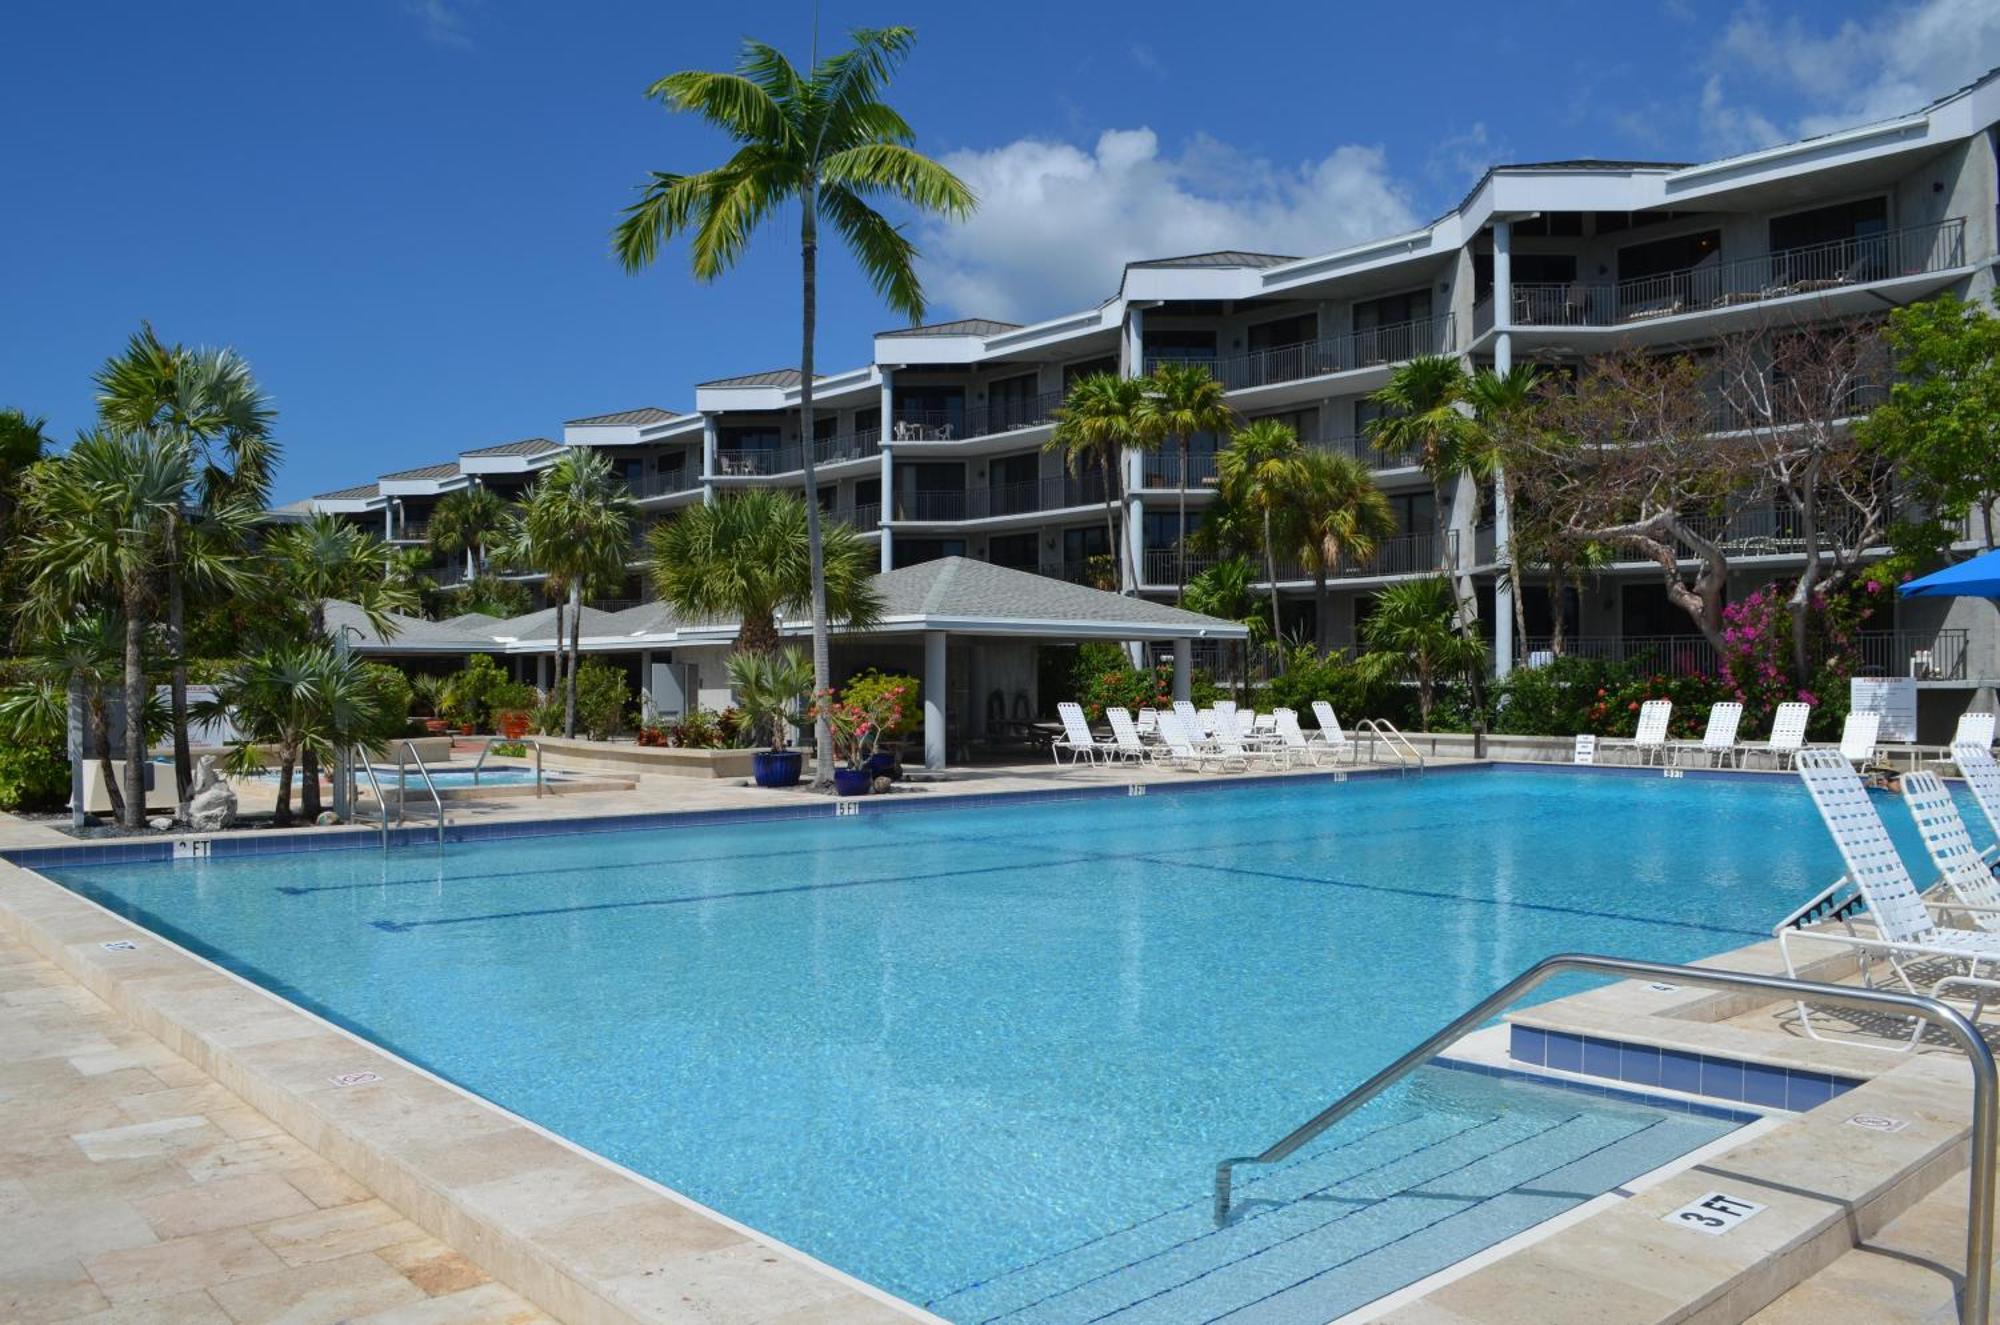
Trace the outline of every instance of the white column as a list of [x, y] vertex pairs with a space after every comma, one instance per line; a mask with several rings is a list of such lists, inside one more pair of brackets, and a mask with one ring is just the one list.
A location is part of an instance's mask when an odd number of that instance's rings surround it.
[[703, 417], [702, 436], [702, 488], [704, 504], [712, 504], [715, 499], [715, 491], [712, 480], [716, 470], [717, 430], [714, 414], [705, 413]]
[[[1505, 476], [1495, 468], [1494, 559], [1497, 567], [1494, 602], [1495, 676], [1505, 678], [1512, 670], [1515, 650], [1512, 587], [1511, 521]], [[1504, 376], [1512, 368], [1511, 325], [1511, 222], [1501, 219], [1494, 222], [1493, 302], [1496, 333], [1494, 348], [1494, 371]]]
[[654, 655], [652, 651], [642, 651], [641, 658], [640, 698], [642, 716], [647, 723], [654, 721], [656, 714], [656, 706], [651, 690]]
[[941, 631], [926, 631], [924, 639], [924, 673], [922, 686], [924, 765], [927, 770], [943, 770], [947, 761], [946, 715], [947, 689], [947, 634]]
[[882, 383], [880, 393], [880, 446], [879, 570], [885, 573], [893, 569], [892, 531], [889, 526], [894, 500], [894, 476], [891, 440], [893, 436], [893, 384], [891, 370], [884, 368], [882, 372]]
[[1173, 640], [1173, 662], [1172, 697], [1176, 702], [1191, 701], [1192, 642], [1189, 638], [1181, 637]]
[[[1121, 567], [1121, 592], [1135, 595], [1142, 576], [1143, 542], [1143, 499], [1139, 496], [1142, 473], [1140, 452], [1128, 450], [1121, 461], [1127, 495], [1122, 514], [1124, 518], [1123, 538], [1124, 550]], [[1121, 344], [1121, 368], [1124, 376], [1137, 378], [1144, 375], [1143, 309], [1128, 305]], [[1135, 665], [1144, 664], [1143, 647], [1134, 643], [1127, 648]]]

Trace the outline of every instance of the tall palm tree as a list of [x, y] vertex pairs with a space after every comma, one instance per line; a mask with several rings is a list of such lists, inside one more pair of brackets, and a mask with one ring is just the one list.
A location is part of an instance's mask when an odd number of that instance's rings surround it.
[[[17, 512], [20, 489], [29, 468], [43, 457], [53, 440], [47, 435], [47, 420], [12, 407], [0, 410], [0, 547], [14, 547], [22, 535], [21, 522]], [[19, 601], [21, 569], [15, 557], [0, 557], [0, 624], [11, 617]], [[0, 643], [4, 643], [5, 631], [0, 629]]]
[[233, 764], [244, 772], [259, 763], [258, 744], [275, 746], [281, 760], [274, 823], [282, 827], [292, 822], [290, 794], [294, 769], [308, 750], [328, 759], [341, 747], [380, 738], [385, 722], [381, 692], [369, 679], [358, 656], [340, 654], [323, 640], [285, 642], [259, 651], [235, 662], [217, 682], [215, 697], [195, 707], [199, 717], [228, 717], [241, 733]]
[[[636, 512], [629, 492], [600, 451], [578, 448], [570, 450], [537, 478], [521, 505], [517, 531], [508, 539], [516, 550], [530, 550], [537, 565], [566, 590], [569, 622], [568, 665], [563, 674], [565, 736], [573, 738], [576, 732], [576, 670], [580, 652], [580, 618], [584, 586], [605, 584], [622, 577]], [[559, 633], [558, 652], [564, 651]]]
[[1461, 632], [1455, 623], [1456, 607], [1453, 588], [1443, 576], [1428, 576], [1384, 588], [1362, 629], [1368, 651], [1360, 662], [1373, 679], [1410, 679], [1417, 685], [1422, 730], [1428, 731], [1438, 684], [1455, 675], [1475, 676], [1485, 657], [1480, 642]]
[[[145, 714], [148, 697], [145, 660], [147, 638], [162, 592], [170, 528], [194, 479], [189, 448], [141, 434], [98, 431], [85, 434], [66, 454], [32, 469], [22, 497], [33, 528], [21, 552], [28, 571], [26, 618], [30, 629], [53, 630], [75, 615], [115, 606], [123, 625], [122, 664], [125, 715], [122, 826], [137, 831], [144, 822]], [[240, 573], [229, 552], [206, 540], [189, 540], [203, 578], [240, 584]], [[247, 503], [228, 501], [216, 509], [230, 527], [247, 531], [258, 515]]]
[[1221, 437], [1237, 424], [1236, 412], [1227, 404], [1225, 387], [1205, 364], [1163, 362], [1145, 379], [1144, 394], [1138, 410], [1140, 434], [1157, 439], [1173, 439], [1177, 455], [1177, 527], [1176, 604], [1184, 600], [1186, 585], [1187, 502], [1190, 437], [1201, 432]]
[[[19, 741], [39, 743], [60, 742], [67, 737], [70, 696], [80, 698], [87, 727], [87, 743], [97, 748], [100, 773], [115, 818], [122, 821], [124, 800], [113, 769], [107, 698], [121, 683], [123, 625], [113, 613], [101, 610], [70, 618], [32, 639], [23, 660], [23, 683], [0, 693], [0, 729]], [[80, 803], [72, 808], [80, 816], [84, 808]]]
[[[948, 170], [913, 149], [914, 130], [881, 96], [914, 42], [914, 32], [904, 27], [854, 30], [849, 48], [799, 71], [778, 49], [749, 40], [733, 73], [687, 71], [662, 77], [647, 92], [673, 112], [694, 112], [738, 144], [734, 155], [719, 167], [693, 174], [655, 172], [614, 232], [614, 249], [629, 272], [652, 265], [664, 241], [691, 231], [691, 259], [696, 279], [709, 282], [734, 265], [757, 227], [787, 203], [799, 205], [802, 311], [800, 428], [804, 493], [817, 494], [813, 453], [818, 227], [823, 219], [840, 235], [881, 298], [915, 324], [926, 309], [912, 241], [870, 203], [886, 195], [918, 211], [956, 218], [971, 214], [975, 200], [970, 190]], [[816, 499], [806, 501], [816, 692], [827, 691], [831, 680], [821, 523]], [[830, 783], [833, 761], [831, 728], [823, 714], [816, 722], [816, 783]]]
[[489, 542], [503, 529], [508, 513], [508, 503], [497, 493], [481, 484], [446, 494], [436, 505], [430, 519], [428, 541], [433, 552], [449, 556], [464, 554], [466, 578], [469, 582], [487, 556]]
[[[649, 570], [660, 598], [678, 613], [691, 619], [736, 618], [740, 624], [734, 647], [744, 653], [768, 654], [780, 649], [778, 616], [808, 612], [813, 599], [807, 503], [799, 493], [760, 487], [725, 496], [712, 505], [692, 507], [674, 521], [655, 528], [649, 536]], [[880, 617], [881, 599], [873, 581], [877, 556], [848, 523], [832, 522], [823, 529], [822, 582], [828, 619], [864, 629]]]
[[[333, 598], [355, 603], [378, 636], [392, 639], [398, 630], [391, 614], [415, 611], [421, 597], [412, 584], [393, 575], [393, 549], [376, 536], [332, 515], [316, 514], [304, 522], [280, 528], [265, 541], [265, 554], [276, 573], [265, 582], [284, 596], [273, 608], [280, 615], [303, 606], [308, 638], [337, 646], [327, 632], [325, 604]], [[318, 747], [309, 745], [302, 748], [301, 811], [310, 822], [320, 814]]]
[[1068, 387], [1063, 405], [1052, 412], [1056, 421], [1044, 449], [1063, 454], [1067, 470], [1078, 478], [1097, 468], [1102, 475], [1107, 537], [1114, 565], [1120, 567], [1119, 588], [1130, 589], [1137, 580], [1126, 543], [1119, 535], [1117, 516], [1123, 505], [1123, 459], [1126, 449], [1146, 446], [1139, 421], [1145, 391], [1141, 381], [1102, 371], [1081, 377]]
[[190, 484], [168, 519], [163, 550], [166, 608], [166, 650], [169, 655], [173, 746], [179, 812], [184, 815], [193, 782], [187, 730], [187, 674], [184, 633], [187, 587], [183, 529], [192, 521], [204, 521], [220, 502], [231, 501], [267, 506], [279, 449], [270, 436], [275, 413], [244, 359], [231, 350], [163, 344], [149, 324], [142, 324], [121, 354], [108, 361], [95, 376], [100, 417], [111, 431], [146, 434], [190, 450]]
[[[1503, 373], [1483, 368], [1473, 376], [1466, 394], [1480, 431], [1475, 443], [1484, 454], [1477, 467], [1494, 476], [1498, 501], [1512, 518], [1515, 494], [1510, 471], [1504, 461], [1532, 431], [1543, 374], [1535, 364], [1521, 362]], [[1499, 550], [1507, 559], [1502, 571], [1508, 583], [1516, 629], [1516, 648], [1525, 648], [1527, 638], [1525, 609], [1520, 571], [1521, 561], [1511, 539]]]
[[[1218, 480], [1223, 499], [1236, 507], [1256, 513], [1269, 588], [1270, 629], [1274, 640], [1281, 638], [1276, 551], [1282, 541], [1295, 532], [1299, 497], [1306, 487], [1308, 468], [1305, 449], [1291, 426], [1277, 419], [1257, 419], [1235, 433], [1218, 458]], [[1285, 665], [1282, 649], [1276, 651], [1277, 669], [1281, 675]]]
[[[1263, 609], [1256, 599], [1256, 569], [1247, 557], [1229, 556], [1217, 561], [1191, 578], [1187, 586], [1183, 604], [1188, 610], [1249, 626], [1254, 635], [1269, 628]], [[1248, 675], [1247, 658], [1250, 640], [1237, 645], [1238, 661], [1235, 690], [1239, 703], [1247, 697]]]
[[[1413, 455], [1432, 485], [1434, 519], [1442, 521], [1450, 503], [1448, 491], [1462, 474], [1478, 474], [1486, 458], [1478, 426], [1470, 412], [1471, 378], [1461, 361], [1453, 355], [1432, 355], [1415, 358], [1393, 370], [1387, 383], [1368, 398], [1386, 412], [1369, 424], [1366, 435], [1377, 451]], [[1449, 538], [1438, 540], [1438, 569], [1451, 575], [1458, 594], [1460, 628], [1469, 631], [1476, 620], [1476, 598], [1472, 595], [1470, 576], [1461, 569], [1464, 559], [1453, 555]]]
[[1307, 450], [1304, 457], [1304, 480], [1300, 490], [1298, 518], [1302, 528], [1301, 555], [1315, 575], [1316, 645], [1323, 654], [1330, 647], [1331, 613], [1329, 578], [1344, 566], [1372, 557], [1380, 541], [1394, 533], [1395, 521], [1390, 503], [1367, 466], [1354, 457], [1321, 450]]

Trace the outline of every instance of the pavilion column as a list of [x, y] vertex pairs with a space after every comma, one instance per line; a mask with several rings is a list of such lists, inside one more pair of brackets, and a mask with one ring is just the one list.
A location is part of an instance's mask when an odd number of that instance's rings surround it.
[[[1515, 656], [1511, 522], [1505, 475], [1496, 467], [1494, 478], [1494, 560], [1497, 568], [1494, 601], [1494, 652], [1496, 677], [1504, 678], [1511, 672]], [[1493, 301], [1496, 336], [1494, 344], [1494, 372], [1504, 377], [1512, 368], [1511, 222], [1503, 219], [1494, 221]]]
[[1172, 697], [1177, 702], [1191, 702], [1192, 656], [1192, 641], [1186, 637], [1180, 637], [1173, 640], [1173, 660]]
[[893, 569], [893, 549], [890, 522], [894, 506], [894, 474], [891, 442], [893, 437], [893, 383], [891, 370], [883, 368], [880, 396], [880, 457], [878, 534], [879, 570], [885, 573]]
[[657, 705], [651, 689], [653, 675], [654, 653], [649, 650], [641, 652], [640, 673], [641, 709], [644, 720], [649, 723], [653, 722], [657, 715]]
[[947, 764], [946, 706], [948, 690], [947, 659], [947, 634], [942, 631], [926, 631], [924, 637], [924, 672], [922, 684], [924, 765], [927, 770], [943, 770]]

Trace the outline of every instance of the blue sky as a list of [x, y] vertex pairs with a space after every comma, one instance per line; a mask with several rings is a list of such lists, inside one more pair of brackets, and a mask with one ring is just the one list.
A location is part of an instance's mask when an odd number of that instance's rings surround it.
[[[0, 170], [9, 200], [0, 210], [0, 401], [46, 416], [65, 439], [91, 420], [90, 372], [145, 318], [169, 339], [236, 346], [277, 400], [287, 456], [277, 496], [288, 499], [501, 441], [559, 433], [562, 419], [643, 404], [689, 408], [695, 381], [797, 360], [796, 221], [760, 240], [734, 276], [707, 288], [690, 280], [680, 247], [648, 275], [627, 277], [608, 255], [607, 230], [647, 170], [704, 167], [724, 153], [713, 134], [644, 100], [647, 83], [676, 68], [728, 66], [746, 32], [804, 54], [813, 21], [810, 1], [558, 5], [508, 0], [234, 0], [171, 6], [74, 2], [1, 12]], [[2000, 62], [2000, 7], [1989, 0], [1710, 4], [1694, 0], [1405, 5], [1100, 3], [887, 4], [824, 0], [819, 23], [829, 41], [851, 26], [905, 21], [919, 29], [918, 51], [892, 92], [930, 152], [945, 157], [982, 192], [983, 211], [969, 227], [921, 229], [934, 315], [1047, 316], [1103, 298], [1122, 259], [1231, 245], [1311, 253], [1432, 216], [1455, 201], [1488, 162], [1582, 156], [1697, 159], [1912, 107]], [[826, 265], [819, 357], [833, 368], [865, 361], [868, 334], [893, 322], [838, 256]]]

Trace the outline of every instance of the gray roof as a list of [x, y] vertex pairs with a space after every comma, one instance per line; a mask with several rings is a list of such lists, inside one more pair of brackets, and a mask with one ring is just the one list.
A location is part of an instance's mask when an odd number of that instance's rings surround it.
[[926, 616], [945, 618], [981, 618], [995, 621], [1114, 623], [1242, 633], [1241, 625], [1137, 597], [1124, 596], [1034, 573], [961, 557], [948, 557], [878, 574], [873, 580], [884, 601], [883, 617]]
[[652, 405], [616, 412], [567, 420], [567, 426], [639, 426], [667, 422], [678, 416], [672, 411]]
[[537, 437], [460, 452], [461, 456], [534, 456], [561, 449], [560, 444], [546, 438]]
[[441, 627], [447, 627], [460, 631], [474, 631], [485, 632], [501, 623], [505, 619], [488, 614], [477, 612], [466, 612], [432, 623]]
[[1151, 268], [1266, 268], [1297, 260], [1290, 256], [1238, 250], [1224, 250], [1196, 254], [1137, 261], [1126, 264], [1130, 267]]
[[380, 495], [378, 484], [371, 482], [314, 495], [313, 500], [363, 500], [372, 499]]
[[352, 629], [346, 634], [353, 644], [364, 649], [384, 647], [421, 652], [428, 646], [447, 652], [496, 647], [490, 634], [448, 622], [436, 622], [395, 613], [386, 614], [394, 630], [387, 638], [376, 632], [361, 609], [351, 602], [329, 599], [325, 605], [326, 626], [330, 634], [342, 634], [344, 627]]
[[438, 479], [456, 477], [459, 471], [455, 460], [380, 475], [382, 480]]
[[[537, 640], [554, 641], [557, 637], [557, 608], [551, 607], [521, 616], [507, 619], [494, 624], [491, 635], [524, 642]], [[613, 624], [617, 615], [586, 606], [581, 609], [580, 636], [591, 637], [619, 633]], [[572, 629], [572, 622], [565, 610], [562, 628], [566, 632]]]
[[876, 333], [882, 337], [953, 336], [985, 336], [1016, 329], [1023, 325], [984, 318], [964, 318]]
[[767, 371], [701, 382], [699, 386], [771, 386], [786, 387], [798, 385], [802, 380], [802, 374], [798, 368], [782, 368]]

